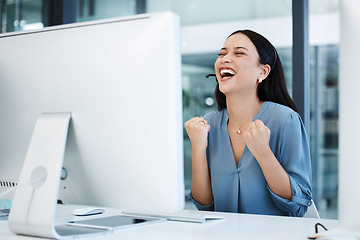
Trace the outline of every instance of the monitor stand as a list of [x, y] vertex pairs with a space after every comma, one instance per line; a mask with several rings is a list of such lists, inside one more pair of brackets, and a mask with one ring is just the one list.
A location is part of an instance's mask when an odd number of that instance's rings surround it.
[[8, 221], [9, 229], [13, 232], [18, 234], [36, 236], [50, 238], [61, 238], [55, 230], [54, 222], [60, 179], [67, 136], [71, 113], [45, 113], [40, 116], [36, 123], [22, 170], [19, 180], [19, 187], [15, 193]]

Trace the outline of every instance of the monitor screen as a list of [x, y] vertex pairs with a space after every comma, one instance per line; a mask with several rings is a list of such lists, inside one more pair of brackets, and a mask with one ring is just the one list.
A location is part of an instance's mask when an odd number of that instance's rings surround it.
[[[16, 185], [19, 177], [36, 121], [42, 113], [53, 112], [71, 112], [72, 117], [70, 123], [63, 166], [64, 174], [60, 186], [58, 198], [64, 203], [140, 209], [178, 210], [184, 206], [182, 100], [180, 38], [180, 28], [179, 19], [174, 13], [164, 12], [51, 27], [40, 30], [4, 34], [0, 36], [0, 193]], [[4, 197], [12, 199], [13, 194]]]

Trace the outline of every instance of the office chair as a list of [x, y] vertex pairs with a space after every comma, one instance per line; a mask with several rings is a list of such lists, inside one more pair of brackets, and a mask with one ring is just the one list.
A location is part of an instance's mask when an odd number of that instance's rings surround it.
[[308, 209], [304, 216], [302, 217], [307, 218], [316, 218], [320, 219], [320, 216], [317, 209], [315, 204], [313, 200], [311, 200], [312, 203], [310, 207], [308, 207]]

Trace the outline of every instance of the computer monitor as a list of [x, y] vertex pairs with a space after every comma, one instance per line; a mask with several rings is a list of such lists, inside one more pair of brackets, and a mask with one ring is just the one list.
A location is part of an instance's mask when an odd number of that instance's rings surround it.
[[[164, 12], [51, 27], [40, 30], [0, 34], [0, 193], [16, 185], [19, 177], [33, 130], [37, 119], [44, 112], [72, 112], [63, 166], [64, 174], [59, 191], [59, 199], [64, 203], [113, 207], [158, 210], [174, 210], [183, 209], [184, 203], [182, 97], [181, 75], [180, 30], [179, 18], [174, 13]], [[13, 195], [4, 197], [12, 199]]]

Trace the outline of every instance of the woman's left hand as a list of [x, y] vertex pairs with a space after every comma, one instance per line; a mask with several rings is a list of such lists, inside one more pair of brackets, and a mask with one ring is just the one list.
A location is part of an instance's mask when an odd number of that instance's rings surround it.
[[269, 150], [271, 151], [269, 146], [270, 136], [270, 129], [264, 125], [264, 123], [260, 120], [255, 120], [255, 122], [251, 122], [248, 128], [243, 134], [243, 140], [256, 159], [259, 157], [263, 156], [268, 153], [268, 149]]

